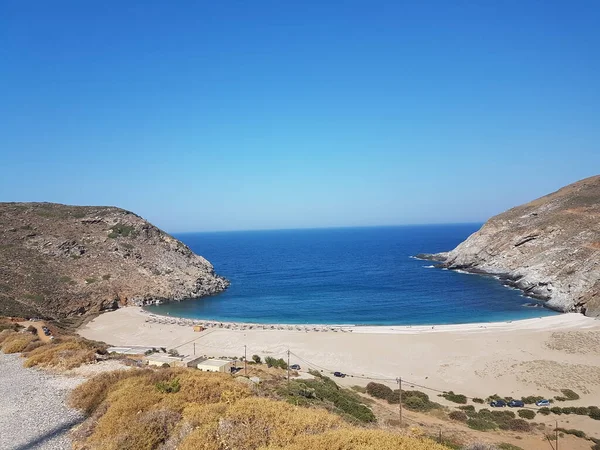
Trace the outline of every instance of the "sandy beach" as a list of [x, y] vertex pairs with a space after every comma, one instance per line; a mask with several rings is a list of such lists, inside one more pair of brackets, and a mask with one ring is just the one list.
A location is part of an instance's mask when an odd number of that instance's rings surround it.
[[[198, 333], [185, 321], [168, 317], [152, 317], [140, 308], [128, 307], [101, 315], [78, 330], [83, 337], [121, 346], [133, 345], [177, 348], [180, 354], [194, 354], [221, 357], [242, 357], [246, 344], [248, 359], [254, 354], [286, 358], [288, 349], [291, 353], [290, 362], [300, 364], [304, 370], [310, 367], [326, 372], [341, 371], [350, 375], [339, 381], [346, 385], [364, 385], [372, 379], [379, 379], [393, 387], [396, 377], [402, 377], [405, 388], [417, 384], [432, 389], [427, 391], [433, 398], [437, 395], [433, 389], [450, 390], [470, 396], [484, 398], [493, 394], [518, 397], [532, 395], [551, 397], [560, 394], [559, 389], [569, 388], [579, 393], [582, 398], [568, 405], [600, 405], [600, 321], [578, 314], [568, 314], [510, 322], [456, 325], [421, 326], [345, 327], [345, 331], [297, 331], [294, 325], [290, 331], [287, 325], [241, 330], [241, 324], [223, 324]], [[582, 427], [600, 438], [600, 426], [584, 416]]]

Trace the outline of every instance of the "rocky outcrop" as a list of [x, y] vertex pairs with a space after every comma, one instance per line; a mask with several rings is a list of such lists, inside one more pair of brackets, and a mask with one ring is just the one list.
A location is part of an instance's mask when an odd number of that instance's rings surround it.
[[114, 207], [85, 207], [43, 203], [0, 203], [0, 315], [43, 316], [49, 318], [61, 318], [97, 312], [121, 305], [202, 297], [223, 291], [228, 285], [227, 280], [215, 274], [212, 265], [204, 258], [195, 254], [184, 244], [133, 213]]
[[483, 227], [450, 252], [418, 256], [441, 262], [441, 267], [498, 275], [505, 284], [519, 288], [527, 295], [547, 301], [547, 306], [560, 311], [579, 311], [591, 316], [600, 316], [600, 176], [595, 176], [575, 183], [527, 204], [513, 208], [488, 220]]

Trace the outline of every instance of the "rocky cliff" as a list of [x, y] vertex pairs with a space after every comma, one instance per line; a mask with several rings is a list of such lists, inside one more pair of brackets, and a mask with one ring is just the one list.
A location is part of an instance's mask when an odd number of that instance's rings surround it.
[[61, 318], [97, 312], [125, 304], [140, 304], [155, 300], [177, 300], [214, 294], [225, 290], [229, 282], [214, 273], [212, 265], [202, 257], [195, 254], [184, 244], [133, 213], [114, 207], [84, 207], [45, 203], [0, 203], [0, 315], [43, 316], [49, 318]]
[[579, 311], [591, 316], [600, 316], [600, 175], [577, 182], [527, 204], [513, 208], [488, 220], [483, 227], [450, 252], [431, 255], [420, 255], [425, 258], [440, 261], [443, 267], [497, 275], [507, 284], [523, 290], [527, 295], [547, 301], [547, 306], [560, 311]]

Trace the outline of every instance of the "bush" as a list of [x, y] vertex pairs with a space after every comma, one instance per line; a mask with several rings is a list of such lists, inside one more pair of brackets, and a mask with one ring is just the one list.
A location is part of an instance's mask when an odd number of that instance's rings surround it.
[[535, 418], [536, 414], [535, 411], [527, 409], [521, 409], [517, 411], [518, 415], [522, 418], [531, 420]]
[[442, 396], [446, 399], [455, 403], [463, 404], [467, 404], [467, 399], [465, 395], [460, 394], [456, 394], [452, 391], [451, 391], [444, 393]]
[[475, 407], [472, 405], [463, 405], [465, 406], [460, 406], [458, 407], [460, 410], [473, 412], [475, 411]]
[[474, 398], [471, 400], [475, 403], [483, 404], [484, 402], [484, 400], [480, 398]]
[[487, 431], [496, 429], [496, 424], [493, 422], [484, 419], [478, 418], [470, 418], [467, 420], [467, 424], [470, 428], [481, 431]]
[[[577, 393], [572, 390], [568, 389], [561, 389], [561, 391], [563, 395], [564, 400], [561, 401], [570, 400], [568, 401], [576, 400], [580, 399], [580, 397]], [[558, 397], [554, 397], [557, 398], [558, 400]]]
[[171, 356], [174, 357], [179, 357], [180, 355], [178, 351], [179, 350], [173, 349], [169, 349], [167, 353]]
[[262, 362], [261, 358], [260, 356], [255, 354], [255, 355], [252, 356], [252, 360], [257, 364], [261, 364]]
[[155, 386], [158, 391], [162, 393], [175, 393], [179, 392], [180, 388], [181, 388], [180, 383], [178, 378], [176, 378], [170, 381], [161, 381], [157, 382]]
[[590, 409], [586, 407], [575, 407], [573, 413], [579, 415], [589, 415]]
[[557, 430], [566, 434], [570, 434], [575, 436], [581, 438], [587, 439], [587, 435], [584, 431], [575, 429], [571, 429], [557, 428]]
[[371, 382], [366, 385], [366, 392], [373, 397], [381, 399], [386, 399], [391, 398], [393, 394], [393, 390], [389, 387], [385, 385], [380, 383]]
[[539, 413], [543, 415], [549, 415], [551, 412], [549, 408], [547, 407], [541, 407], [540, 409], [539, 407], [538, 413]]
[[295, 404], [322, 406], [341, 414], [349, 419], [367, 423], [376, 421], [376, 419], [372, 411], [367, 406], [363, 404], [361, 397], [351, 390], [340, 388], [334, 381], [327, 377], [321, 377], [313, 380], [297, 380], [290, 383], [289, 387], [285, 387], [280, 393], [286, 396], [289, 402]]
[[600, 420], [600, 409], [593, 409], [590, 406], [589, 417], [595, 420]]
[[418, 411], [426, 409], [427, 405], [425, 401], [422, 398], [414, 396], [410, 396], [412, 397], [408, 397], [404, 402], [403, 398], [403, 403], [408, 409]]
[[461, 411], [456, 410], [449, 413], [449, 417], [450, 419], [462, 422], [467, 422], [468, 418], [467, 414], [462, 411]]
[[554, 407], [550, 408], [550, 410], [553, 414], [560, 415], [562, 414], [562, 409], [559, 407]]
[[269, 368], [272, 367], [284, 369], [287, 369], [287, 364], [282, 358], [278, 359], [269, 356], [265, 358], [265, 362]]
[[498, 449], [503, 450], [523, 450], [522, 448], [512, 444], [508, 443], [499, 443], [501, 444], [497, 444]]
[[511, 431], [528, 432], [532, 429], [531, 428], [530, 423], [523, 419], [511, 419], [508, 423], [508, 427]]
[[539, 401], [544, 399], [544, 397], [538, 396], [529, 396], [527, 397], [522, 397], [521, 400], [526, 404], [534, 404]]

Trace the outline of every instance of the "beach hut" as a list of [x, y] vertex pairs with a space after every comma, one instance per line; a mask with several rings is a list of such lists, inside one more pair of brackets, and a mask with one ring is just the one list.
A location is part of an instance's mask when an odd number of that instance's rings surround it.
[[201, 332], [205, 330], [206, 329], [202, 326], [200, 325], [196, 325], [193, 327], [193, 331], [196, 332]]

